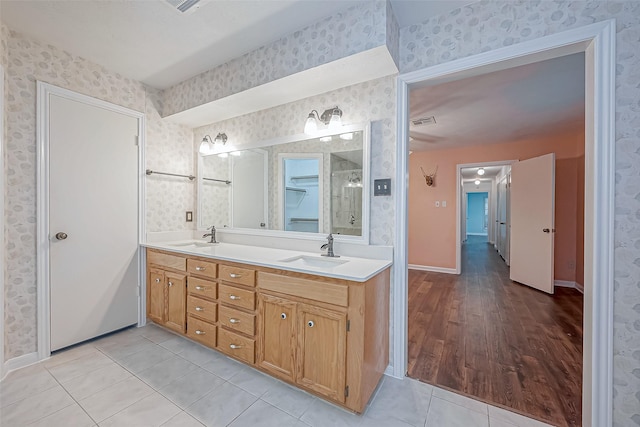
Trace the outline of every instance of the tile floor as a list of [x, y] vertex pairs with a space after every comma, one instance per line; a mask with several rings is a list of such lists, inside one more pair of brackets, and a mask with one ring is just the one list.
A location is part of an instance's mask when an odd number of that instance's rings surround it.
[[416, 427], [527, 427], [548, 425], [411, 379], [399, 380], [385, 376], [364, 415], [358, 416], [272, 378], [222, 355], [154, 325], [141, 328], [131, 328], [56, 354], [46, 361], [10, 373], [0, 384], [0, 425], [4, 427], [25, 426], [67, 427], [116, 426], [134, 427], [143, 426], [232, 426], [324, 427], [331, 426]]

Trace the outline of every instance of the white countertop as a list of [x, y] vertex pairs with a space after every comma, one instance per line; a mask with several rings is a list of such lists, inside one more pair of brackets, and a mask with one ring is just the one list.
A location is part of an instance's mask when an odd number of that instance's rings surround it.
[[142, 246], [150, 248], [196, 256], [286, 270], [360, 282], [364, 282], [393, 264], [391, 260], [386, 260], [350, 257], [331, 258], [321, 257], [319, 253], [315, 253], [227, 243], [208, 244], [203, 241], [183, 240], [179, 241], [143, 243]]

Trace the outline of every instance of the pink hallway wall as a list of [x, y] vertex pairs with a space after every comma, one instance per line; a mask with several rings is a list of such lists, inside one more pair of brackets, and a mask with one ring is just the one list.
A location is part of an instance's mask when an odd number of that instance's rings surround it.
[[[577, 219], [581, 219], [578, 213], [579, 200], [578, 193], [581, 184], [584, 193], [584, 131], [580, 130], [560, 133], [545, 137], [518, 140], [514, 142], [423, 152], [414, 152], [409, 159], [409, 230], [408, 234], [409, 264], [445, 268], [455, 268], [456, 213], [456, 164], [528, 159], [552, 152], [556, 154], [556, 232], [555, 258], [556, 280], [576, 281], [575, 269], [570, 268], [570, 260], [579, 268], [584, 262], [575, 258], [583, 253], [578, 241]], [[426, 187], [420, 166], [427, 170], [433, 170], [438, 166], [435, 187]], [[434, 206], [436, 201], [447, 201], [446, 208]], [[578, 181], [582, 169], [582, 184]], [[580, 158], [583, 166], [580, 170]]]

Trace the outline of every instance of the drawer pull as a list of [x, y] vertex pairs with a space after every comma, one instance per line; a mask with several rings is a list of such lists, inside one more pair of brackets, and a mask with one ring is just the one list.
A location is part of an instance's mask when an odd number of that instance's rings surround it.
[[229, 294], [229, 299], [233, 300], [237, 300], [241, 299], [240, 297], [232, 294], [230, 296]]
[[195, 286], [195, 290], [203, 291], [207, 289], [206, 287], [202, 286]]
[[284, 313], [281, 313], [281, 319], [283, 319], [283, 320], [287, 318], [287, 317], [286, 313], [282, 312]]
[[207, 333], [205, 331], [197, 330], [196, 329], [195, 334], [199, 335], [203, 335]]
[[311, 319], [310, 322], [309, 320], [307, 324], [308, 326], [309, 327], [314, 327], [315, 324], [314, 323]]
[[230, 317], [229, 322], [232, 324], [236, 324], [240, 323], [240, 320], [239, 319], [231, 318]]
[[230, 344], [230, 346], [228, 346], [232, 349], [240, 349], [244, 346], [234, 344]]
[[174, 286], [173, 285], [173, 284], [170, 280], [168, 283], [169, 288], [170, 287]]
[[161, 280], [158, 278], [156, 278], [155, 281], [156, 283], [160, 283]]
[[197, 266], [195, 267], [196, 271], [205, 271], [206, 269], [206, 267]]
[[204, 311], [204, 308], [197, 306], [195, 308], [196, 311]]
[[243, 276], [240, 274], [235, 273], [231, 273], [228, 275], [232, 278], [240, 278]]

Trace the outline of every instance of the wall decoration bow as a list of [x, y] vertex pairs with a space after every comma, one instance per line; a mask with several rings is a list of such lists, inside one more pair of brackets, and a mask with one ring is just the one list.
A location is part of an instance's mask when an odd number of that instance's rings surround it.
[[420, 168], [425, 179], [426, 185], [430, 187], [435, 185], [434, 184], [435, 182], [435, 178], [437, 171], [438, 168], [437, 165], [435, 171], [431, 174], [427, 174], [421, 166]]

